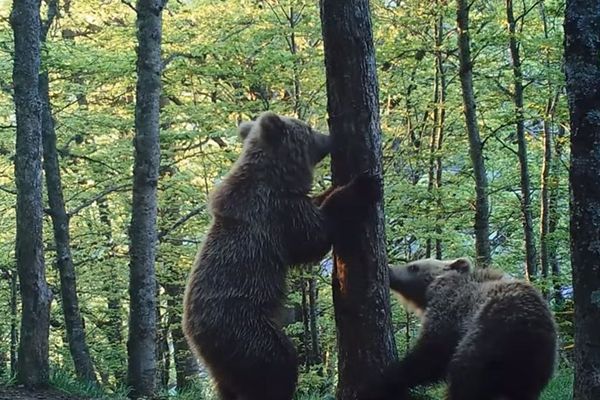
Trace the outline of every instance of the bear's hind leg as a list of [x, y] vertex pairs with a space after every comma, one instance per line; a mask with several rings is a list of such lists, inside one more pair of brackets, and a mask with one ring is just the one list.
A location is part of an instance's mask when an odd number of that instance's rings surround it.
[[297, 356], [296, 351], [292, 343], [274, 323], [264, 316], [258, 316], [253, 322], [252, 330], [247, 330], [244, 345], [244, 351], [235, 357], [235, 362], [231, 363], [228, 373], [231, 381], [235, 383], [235, 389], [238, 394], [237, 400], [292, 400], [296, 387], [298, 373]]

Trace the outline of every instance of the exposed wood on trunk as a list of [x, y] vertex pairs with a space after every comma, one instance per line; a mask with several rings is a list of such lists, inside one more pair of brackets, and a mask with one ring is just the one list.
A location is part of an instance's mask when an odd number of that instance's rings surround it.
[[[333, 141], [332, 168], [334, 185], [346, 184], [353, 177], [364, 171], [380, 175], [382, 171], [381, 136], [379, 120], [378, 91], [369, 2], [365, 0], [321, 0], [321, 15], [327, 82], [329, 125]], [[354, 399], [369, 379], [375, 377], [390, 363], [396, 359], [395, 343], [391, 327], [383, 207], [381, 203], [371, 209], [369, 221], [351, 234], [357, 240], [355, 245], [341, 247], [334, 243], [333, 293], [339, 350], [338, 355], [339, 380], [336, 397], [340, 400]]]

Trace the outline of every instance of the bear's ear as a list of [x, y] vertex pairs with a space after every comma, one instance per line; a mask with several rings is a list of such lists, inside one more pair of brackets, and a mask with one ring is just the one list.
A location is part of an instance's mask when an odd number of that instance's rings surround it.
[[448, 270], [453, 270], [462, 273], [466, 273], [470, 272], [472, 267], [470, 262], [468, 259], [464, 258], [459, 258], [450, 263], [445, 269]]
[[245, 140], [249, 134], [254, 124], [254, 122], [250, 121], [246, 121], [239, 124], [238, 129], [238, 133], [241, 139]]
[[283, 120], [276, 114], [267, 110], [266, 112], [262, 113], [257, 122], [260, 127], [260, 134], [262, 139], [266, 142], [270, 144], [275, 145], [282, 141], [285, 131], [285, 124]]

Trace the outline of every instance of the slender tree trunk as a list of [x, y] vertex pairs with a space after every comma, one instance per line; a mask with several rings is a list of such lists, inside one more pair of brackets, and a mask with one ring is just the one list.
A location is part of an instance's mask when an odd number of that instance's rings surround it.
[[18, 286], [17, 271], [12, 269], [11, 274], [11, 289], [10, 308], [11, 312], [10, 349], [11, 356], [10, 359], [10, 364], [11, 378], [17, 375], [17, 365], [18, 357], [17, 359], [18, 337], [18, 310], [17, 312], [18, 304]]
[[[164, 319], [164, 316], [161, 312], [161, 308], [160, 301], [158, 299], [156, 309], [157, 321], [157, 342], [156, 346], [157, 358], [157, 382], [159, 382], [161, 390], [168, 390], [171, 355], [168, 341], [169, 331], [168, 317]], [[157, 291], [156, 298], [160, 299], [160, 287], [157, 285]]]
[[550, 243], [550, 235], [555, 231], [557, 223], [556, 209], [558, 200], [555, 195], [553, 200], [552, 196], [558, 192], [558, 187], [559, 171], [556, 170], [557, 175], [554, 176], [550, 173], [555, 170], [553, 158], [553, 142], [552, 125], [555, 105], [558, 100], [558, 96], [552, 97], [551, 92], [546, 108], [543, 124], [543, 159], [541, 179], [540, 244], [540, 257], [541, 273], [543, 278], [547, 279], [551, 271], [551, 259], [556, 259], [556, 250], [554, 244]]
[[[107, 297], [107, 323], [103, 331], [109, 343], [113, 349], [120, 349], [123, 343], [123, 336], [122, 332], [123, 326], [122, 293], [121, 288], [113, 282], [108, 282], [103, 287]], [[104, 229], [104, 236], [106, 240], [106, 245], [110, 249], [102, 260], [108, 267], [108, 272], [110, 276], [117, 274], [117, 269], [115, 266], [114, 253], [111, 248], [113, 244], [112, 225], [110, 217], [110, 212], [108, 200], [104, 198], [97, 201], [99, 217]], [[117, 385], [125, 384], [126, 378], [125, 365], [121, 356], [120, 351], [115, 351], [116, 356], [111, 371], [114, 375]]]
[[477, 122], [476, 105], [473, 87], [472, 64], [470, 49], [469, 14], [469, 5], [467, 0], [457, 0], [457, 17], [460, 70], [459, 72], [463, 97], [464, 110], [469, 141], [470, 153], [475, 179], [476, 200], [475, 205], [475, 227], [477, 263], [482, 267], [488, 266], [491, 261], [489, 234], [489, 210], [488, 185], [483, 153], [483, 147]]
[[133, 398], [141, 396], [152, 396], [156, 386], [156, 308], [155, 290], [156, 286], [155, 261], [157, 238], [156, 224], [157, 206], [157, 189], [160, 157], [159, 140], [159, 111], [162, 63], [161, 58], [161, 33], [163, 0], [138, 0], [137, 7], [138, 47], [135, 128], [135, 152], [132, 215], [130, 230], [130, 312], [128, 350], [128, 384], [132, 389], [131, 394]]
[[[59, 270], [62, 305], [66, 328], [66, 334], [76, 373], [79, 379], [93, 383], [97, 382], [85, 335], [83, 320], [80, 310], [76, 286], [76, 276], [71, 253], [69, 225], [70, 218], [65, 209], [56, 143], [56, 136], [49, 95], [49, 80], [47, 71], [43, 71], [39, 78], [39, 91], [42, 104], [42, 126], [43, 160], [49, 204], [57, 255], [57, 265]], [[48, 11], [49, 17], [45, 24], [41, 38], [43, 44], [46, 40], [46, 35], [56, 11], [56, 2], [50, 2]]]
[[181, 307], [184, 287], [180, 285], [170, 284], [165, 286], [165, 291], [168, 297], [167, 302], [167, 307], [169, 311], [169, 326], [173, 343], [176, 378], [176, 382], [178, 390], [182, 390], [190, 385], [194, 379], [198, 377], [199, 367], [195, 357], [190, 350], [182, 329], [181, 312]]
[[49, 373], [48, 355], [49, 349], [49, 312], [52, 295], [46, 283], [42, 231], [43, 222], [42, 189], [42, 141], [41, 104], [38, 91], [40, 60], [40, 2], [35, 0], [14, 0], [11, 16], [11, 23], [14, 33], [14, 61], [13, 70], [14, 96], [17, 127], [15, 166], [15, 173], [17, 193], [16, 216], [16, 257], [22, 300], [21, 330], [18, 357], [17, 380], [28, 387], [40, 387], [48, 385]]
[[[436, 122], [435, 129], [436, 142], [435, 173], [435, 187], [437, 192], [436, 201], [438, 210], [442, 210], [441, 188], [443, 175], [441, 150], [443, 145], [445, 120], [446, 82], [446, 75], [442, 50], [440, 49], [443, 44], [444, 32], [443, 28], [444, 24], [444, 11], [439, 9], [435, 29], [436, 46], [435, 57], [436, 64], [435, 75], [438, 80], [436, 101], [435, 118]], [[435, 258], [442, 259], [442, 230], [439, 212], [436, 215], [436, 223]], [[438, 1], [437, 7], [443, 7]]]
[[509, 47], [511, 55], [514, 87], [513, 100], [515, 105], [516, 121], [516, 132], [518, 148], [518, 156], [520, 168], [521, 204], [522, 219], [525, 241], [526, 265], [526, 272], [529, 279], [535, 279], [538, 273], [538, 267], [535, 243], [535, 239], [531, 206], [531, 188], [528, 163], [527, 158], [527, 143], [525, 139], [523, 87], [523, 79], [520, 54], [520, 45], [517, 41], [516, 36], [516, 23], [514, 15], [513, 4], [513, 0], [506, 0], [506, 5], [507, 19], [509, 31]]
[[319, 340], [318, 327], [317, 293], [317, 283], [316, 279], [313, 275], [308, 281], [309, 303], [309, 311], [310, 329], [312, 356], [311, 364], [314, 365], [322, 362], [321, 352]]
[[[332, 161], [333, 184], [339, 185], [349, 182], [352, 177], [364, 171], [380, 175], [382, 170], [381, 137], [379, 120], [378, 91], [369, 2], [365, 0], [321, 0], [321, 15], [327, 82], [329, 125], [333, 142]], [[333, 294], [339, 351], [338, 356], [339, 377], [337, 395], [338, 400], [353, 399], [368, 381], [380, 374], [385, 367], [396, 359], [396, 349], [391, 324], [383, 208], [381, 203], [370, 211], [370, 220], [353, 234], [357, 243], [352, 246], [334, 244]]]
[[541, 274], [544, 279], [548, 278], [550, 270], [549, 253], [548, 248], [550, 217], [550, 213], [549, 209], [550, 203], [550, 191], [549, 187], [550, 173], [552, 162], [552, 135], [549, 117], [546, 115], [543, 122], [543, 141], [544, 145], [543, 160], [541, 180], [541, 207], [540, 218], [541, 222], [540, 233], [540, 252]]
[[[558, 261], [556, 245], [552, 239], [557, 227], [559, 215], [557, 210], [559, 195], [561, 144], [557, 137], [556, 144], [553, 139], [554, 115], [560, 91], [553, 88], [552, 80], [548, 80], [548, 99], [543, 123], [544, 145], [544, 150], [541, 183], [541, 207], [540, 218], [541, 222], [540, 231], [540, 263], [543, 276], [546, 280], [551, 272], [554, 289], [553, 295], [557, 304], [562, 302], [562, 296], [560, 282], [560, 267]], [[549, 38], [549, 33], [544, 2], [540, 2], [539, 6], [545, 40]], [[548, 71], [552, 68], [549, 55], [546, 55], [545, 66]], [[559, 124], [559, 138], [564, 130]]]
[[565, 62], [566, 82], [569, 105], [571, 133], [571, 160], [570, 173], [571, 195], [571, 257], [573, 280], [575, 312], [575, 359], [574, 400], [591, 400], [600, 399], [600, 218], [600, 190], [598, 184], [600, 173], [600, 7], [597, 0], [567, 0], [564, 26], [565, 36]]
[[[555, 141], [554, 152], [551, 175], [552, 175], [549, 199], [548, 212], [549, 216], [548, 227], [548, 236], [553, 238], [557, 229], [560, 216], [558, 212], [558, 206], [560, 195], [560, 185], [561, 165], [562, 151], [565, 134], [565, 130], [563, 126], [559, 124], [558, 129], [558, 134]], [[561, 271], [557, 253], [557, 248], [556, 243], [552, 242], [548, 247], [548, 259], [553, 279], [554, 293], [555, 301], [560, 304], [563, 300], [561, 288]]]
[[309, 314], [308, 295], [307, 291], [308, 281], [305, 277], [301, 277], [299, 282], [301, 287], [301, 309], [303, 329], [302, 341], [304, 353], [304, 360], [305, 370], [307, 370], [311, 364], [311, 358], [312, 350], [310, 337]]

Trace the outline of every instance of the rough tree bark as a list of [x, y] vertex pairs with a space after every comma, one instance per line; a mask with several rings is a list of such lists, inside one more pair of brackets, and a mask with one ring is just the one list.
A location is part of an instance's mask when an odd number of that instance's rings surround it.
[[[55, 131], [49, 94], [49, 79], [47, 70], [43, 70], [39, 78], [39, 92], [42, 105], [42, 126], [43, 160], [49, 204], [49, 213], [52, 220], [57, 262], [60, 279], [61, 301], [65, 322], [67, 338], [76, 373], [79, 379], [92, 383], [97, 383], [97, 381], [85, 336], [85, 331], [78, 300], [75, 269], [73, 263], [70, 242], [70, 217], [67, 213], [63, 195], [58, 155], [56, 145], [57, 139]], [[41, 42], [45, 43], [48, 31], [58, 11], [56, 1], [50, 1], [48, 5], [48, 19], [42, 24]]]
[[538, 273], [538, 265], [536, 251], [531, 202], [531, 188], [527, 155], [527, 143], [525, 139], [523, 85], [523, 78], [520, 53], [520, 45], [517, 40], [516, 35], [516, 24], [512, 0], [506, 0], [506, 11], [509, 34], [509, 46], [511, 57], [513, 76], [513, 83], [514, 87], [513, 100], [515, 106], [516, 122], [516, 134], [518, 147], [517, 151], [520, 169], [521, 208], [525, 242], [526, 266], [526, 272], [529, 279], [535, 279]]
[[15, 0], [10, 19], [14, 34], [14, 57], [13, 74], [15, 107], [17, 127], [16, 135], [15, 173], [17, 193], [16, 216], [16, 257], [22, 303], [21, 331], [18, 355], [17, 380], [28, 387], [41, 387], [48, 385], [49, 373], [49, 342], [49, 311], [52, 295], [46, 283], [42, 231], [43, 220], [42, 191], [42, 143], [41, 104], [38, 90], [40, 63], [40, 38], [41, 28], [39, 0]]
[[575, 310], [575, 374], [573, 400], [591, 400], [600, 398], [600, 314], [600, 190], [598, 184], [600, 177], [600, 5], [598, 0], [567, 0], [564, 25], [565, 39], [565, 61], [566, 83], [570, 115], [571, 137], [571, 161], [570, 170], [571, 198], [571, 255]]
[[476, 193], [475, 212], [476, 255], [478, 266], [487, 267], [491, 261], [491, 257], [489, 237], [489, 207], [487, 175], [483, 155], [483, 147], [477, 122], [476, 105], [473, 87], [472, 66], [470, 47], [469, 18], [469, 9], [470, 5], [467, 0], [457, 0], [457, 15], [459, 56], [460, 68], [459, 73], [463, 97], [463, 102], [470, 149], [470, 156], [472, 161], [475, 180], [475, 189]]
[[[327, 82], [329, 125], [333, 142], [332, 161], [333, 182], [336, 186], [346, 183], [354, 176], [365, 171], [380, 175], [382, 171], [381, 136], [379, 120], [378, 92], [369, 2], [365, 0], [320, 0]], [[343, 400], [356, 398], [356, 394], [369, 379], [376, 378], [387, 365], [396, 359], [395, 341], [392, 333], [385, 242], [383, 207], [381, 203], [370, 211], [370, 220], [355, 233], [356, 245], [342, 247], [334, 243], [333, 293], [339, 350], [338, 355], [339, 380], [337, 390], [337, 399]]]
[[161, 58], [162, 11], [165, 4], [164, 0], [139, 0], [137, 4], [137, 76], [135, 122], [135, 152], [131, 225], [129, 230], [130, 240], [130, 311], [128, 347], [128, 370], [127, 383], [132, 388], [130, 397], [153, 396], [156, 385], [156, 338], [157, 332], [155, 288], [156, 290], [155, 260], [157, 240], [156, 218], [157, 214], [157, 189], [160, 157], [159, 138], [159, 113], [162, 63]]

